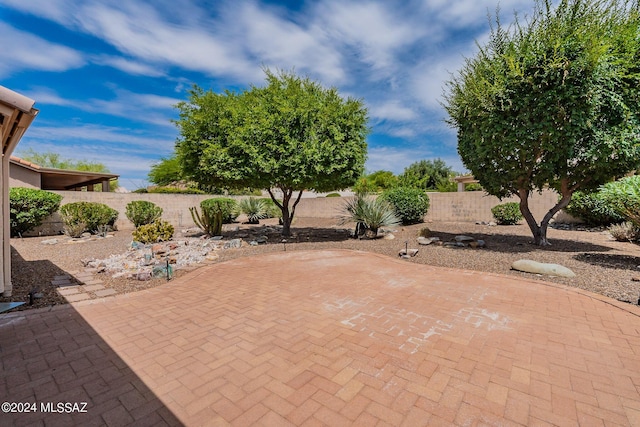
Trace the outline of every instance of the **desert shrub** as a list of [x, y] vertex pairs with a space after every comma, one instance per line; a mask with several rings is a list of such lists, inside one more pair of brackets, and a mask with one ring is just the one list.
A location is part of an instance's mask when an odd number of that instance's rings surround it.
[[68, 236], [74, 238], [80, 238], [87, 228], [86, 224], [83, 222], [74, 223], [64, 224], [63, 229], [64, 234]]
[[260, 200], [264, 201], [263, 202], [265, 206], [265, 212], [267, 216], [264, 218], [279, 218], [283, 215], [281, 210], [274, 202], [271, 198], [265, 198]]
[[130, 201], [126, 206], [125, 213], [126, 217], [133, 223], [135, 228], [136, 228], [142, 225], [150, 224], [161, 217], [163, 211], [164, 210], [152, 202], [142, 200]]
[[174, 233], [174, 227], [166, 221], [158, 220], [151, 223], [139, 226], [133, 231], [132, 235], [134, 240], [145, 244], [171, 240]]
[[640, 174], [635, 176], [627, 177], [614, 182], [609, 183], [601, 187], [599, 191], [603, 198], [615, 212], [626, 220], [631, 222], [638, 228], [640, 228]]
[[340, 197], [342, 196], [338, 193], [334, 192], [332, 193], [330, 193], [325, 196], [326, 197]]
[[497, 224], [502, 225], [513, 225], [518, 223], [523, 217], [518, 203], [514, 202], [507, 203], [501, 204], [494, 206], [491, 210], [492, 214]]
[[10, 230], [11, 236], [17, 236], [29, 231], [40, 225], [45, 218], [55, 212], [59, 207], [62, 196], [45, 190], [18, 187], [10, 188], [9, 195], [10, 203]]
[[247, 216], [249, 223], [254, 224], [258, 224], [260, 219], [267, 218], [267, 208], [263, 200], [252, 197], [246, 199], [242, 199], [238, 204], [239, 210]]
[[403, 224], [410, 224], [422, 222], [430, 206], [429, 196], [422, 190], [418, 188], [404, 187], [397, 187], [384, 192], [381, 197], [389, 202], [394, 207], [396, 215], [399, 217]]
[[362, 194], [357, 194], [356, 196], [346, 201], [342, 208], [342, 212], [339, 218], [341, 224], [356, 222], [356, 236], [364, 233], [369, 237], [376, 237], [379, 228], [396, 226], [401, 223], [400, 218], [396, 215], [394, 207], [385, 199], [380, 197], [376, 198]]
[[640, 229], [631, 222], [627, 221], [619, 224], [614, 224], [609, 227], [609, 231], [613, 238], [614, 238], [618, 241], [637, 241], [640, 237]]
[[213, 198], [204, 200], [200, 204], [201, 210], [216, 211], [220, 211], [222, 214], [222, 219], [223, 223], [232, 223], [237, 218], [238, 214], [238, 206], [237, 202], [233, 199], [229, 198]]
[[90, 202], [85, 202], [81, 201], [67, 204], [60, 207], [60, 213], [65, 226], [77, 228], [79, 224], [84, 223], [86, 227], [85, 231], [95, 233], [104, 226], [108, 226], [112, 227], [117, 219], [119, 212], [102, 203]]
[[571, 202], [564, 210], [569, 214], [584, 221], [587, 225], [596, 226], [615, 224], [624, 221], [624, 218], [618, 214], [600, 191], [588, 193], [577, 191], [572, 196]]
[[425, 227], [421, 229], [418, 234], [418, 237], [424, 237], [426, 238], [431, 237], [431, 231], [429, 228]]

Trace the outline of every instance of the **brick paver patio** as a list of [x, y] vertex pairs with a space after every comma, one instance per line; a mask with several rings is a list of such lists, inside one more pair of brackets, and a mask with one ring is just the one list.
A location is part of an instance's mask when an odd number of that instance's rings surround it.
[[[207, 266], [160, 287], [136, 293], [41, 310], [0, 315], [1, 401], [36, 403], [37, 413], [0, 414], [0, 425], [159, 425], [232, 425], [236, 426], [445, 425], [640, 425], [640, 309], [596, 295], [519, 278], [417, 265], [370, 253], [338, 250], [276, 253]], [[40, 404], [87, 402], [86, 413], [43, 413]]]

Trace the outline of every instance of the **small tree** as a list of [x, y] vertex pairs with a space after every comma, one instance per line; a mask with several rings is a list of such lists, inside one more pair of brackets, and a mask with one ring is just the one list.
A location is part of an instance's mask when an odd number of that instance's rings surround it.
[[[640, 159], [640, 65], [640, 13], [638, 3], [621, 0], [564, 0], [554, 9], [550, 0], [537, 0], [533, 14], [524, 24], [518, 21], [507, 31], [498, 24], [492, 28], [488, 44], [482, 47], [476, 57], [468, 60], [459, 73], [449, 83], [444, 105], [450, 116], [448, 123], [457, 129], [459, 153], [464, 163], [488, 193], [502, 198], [514, 194], [520, 198], [520, 209], [531, 230], [536, 244], [547, 245], [547, 226], [554, 215], [568, 204], [575, 190], [594, 188], [637, 167]], [[530, 210], [527, 202], [532, 191], [541, 190], [547, 186], [556, 190], [561, 196], [558, 203], [548, 211], [539, 225]]]
[[[226, 92], [220, 94], [194, 87], [191, 91], [189, 101], [179, 103], [180, 118], [176, 123], [180, 131], [180, 136], [176, 144], [176, 152], [186, 178], [207, 186], [239, 188], [244, 187], [267, 189], [275, 205], [282, 211], [283, 236], [290, 235], [290, 225], [302, 193], [306, 189], [323, 192], [346, 188], [353, 184], [363, 171], [366, 154], [367, 112], [361, 101], [353, 99], [343, 99], [334, 88], [326, 89], [316, 82], [288, 73], [275, 74], [267, 70], [266, 86], [252, 88], [241, 93]], [[273, 188], [280, 190], [282, 199], [276, 198]], [[291, 205], [295, 191], [299, 193]]]

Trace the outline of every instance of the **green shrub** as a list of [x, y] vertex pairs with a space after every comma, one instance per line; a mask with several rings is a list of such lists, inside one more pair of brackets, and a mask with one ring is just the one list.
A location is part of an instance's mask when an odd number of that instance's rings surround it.
[[152, 202], [142, 200], [130, 201], [126, 206], [125, 214], [128, 219], [133, 223], [135, 228], [138, 228], [139, 226], [149, 224], [155, 221], [161, 217], [163, 211], [164, 210]]
[[157, 220], [151, 223], [139, 226], [132, 234], [134, 240], [145, 244], [171, 240], [174, 233], [174, 227], [166, 221]]
[[342, 196], [338, 193], [334, 192], [335, 193], [330, 193], [326, 195], [327, 198], [334, 197], [340, 197]]
[[501, 204], [494, 206], [491, 210], [492, 214], [495, 219], [497, 224], [504, 225], [513, 225], [518, 223], [523, 217], [518, 203], [514, 202], [510, 202], [508, 203]]
[[625, 219], [618, 214], [610, 203], [606, 199], [600, 191], [588, 193], [577, 191], [572, 196], [571, 202], [564, 210], [569, 214], [584, 221], [587, 224], [593, 226], [600, 226], [620, 223]]
[[223, 223], [230, 223], [234, 222], [238, 215], [238, 207], [237, 203], [234, 199], [228, 198], [213, 198], [204, 200], [200, 204], [201, 210], [207, 210], [211, 212], [216, 211], [220, 211], [222, 214], [222, 219]]
[[10, 188], [9, 195], [10, 203], [10, 230], [11, 236], [18, 236], [31, 230], [40, 225], [45, 218], [55, 212], [59, 207], [63, 196], [43, 190], [19, 187]]
[[362, 194], [359, 194], [354, 197], [345, 201], [343, 208], [343, 212], [339, 218], [341, 224], [356, 222], [356, 228], [355, 234], [358, 235], [365, 233], [368, 237], [373, 238], [377, 236], [378, 229], [382, 227], [394, 227], [402, 222], [396, 215], [394, 207], [385, 199], [381, 197], [376, 198]]
[[478, 183], [469, 183], [465, 185], [465, 191], [483, 191], [483, 187]]
[[259, 199], [251, 197], [249, 198], [241, 200], [238, 205], [240, 211], [246, 215], [249, 223], [252, 224], [258, 224], [260, 219], [267, 218], [267, 207], [263, 199]]
[[396, 215], [399, 217], [403, 224], [410, 224], [422, 222], [429, 208], [430, 204], [428, 195], [422, 189], [407, 187], [397, 187], [384, 192], [381, 197], [391, 203], [395, 210]]
[[609, 183], [601, 187], [599, 192], [604, 199], [615, 212], [626, 220], [631, 222], [638, 228], [640, 228], [640, 174], [635, 176], [627, 177], [614, 182]]
[[104, 204], [93, 202], [86, 202], [82, 201], [67, 204], [60, 207], [60, 213], [65, 226], [72, 228], [77, 228], [79, 224], [84, 223], [88, 232], [95, 233], [107, 226], [113, 227], [119, 212]]
[[190, 187], [189, 188], [167, 187], [151, 187], [153, 188], [146, 189], [145, 193], [149, 193], [172, 194], [206, 194], [205, 191], [199, 189]]

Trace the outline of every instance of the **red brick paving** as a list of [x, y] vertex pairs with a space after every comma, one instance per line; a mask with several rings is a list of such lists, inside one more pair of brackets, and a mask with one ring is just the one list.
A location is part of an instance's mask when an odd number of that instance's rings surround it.
[[82, 302], [56, 308], [6, 314], [0, 317], [0, 400], [14, 402], [87, 402], [87, 413], [0, 414], [0, 425], [215, 425], [329, 425], [640, 425], [640, 309], [586, 292], [518, 278], [416, 265], [378, 255], [352, 251], [283, 252], [206, 266], [156, 289], [111, 298]]

